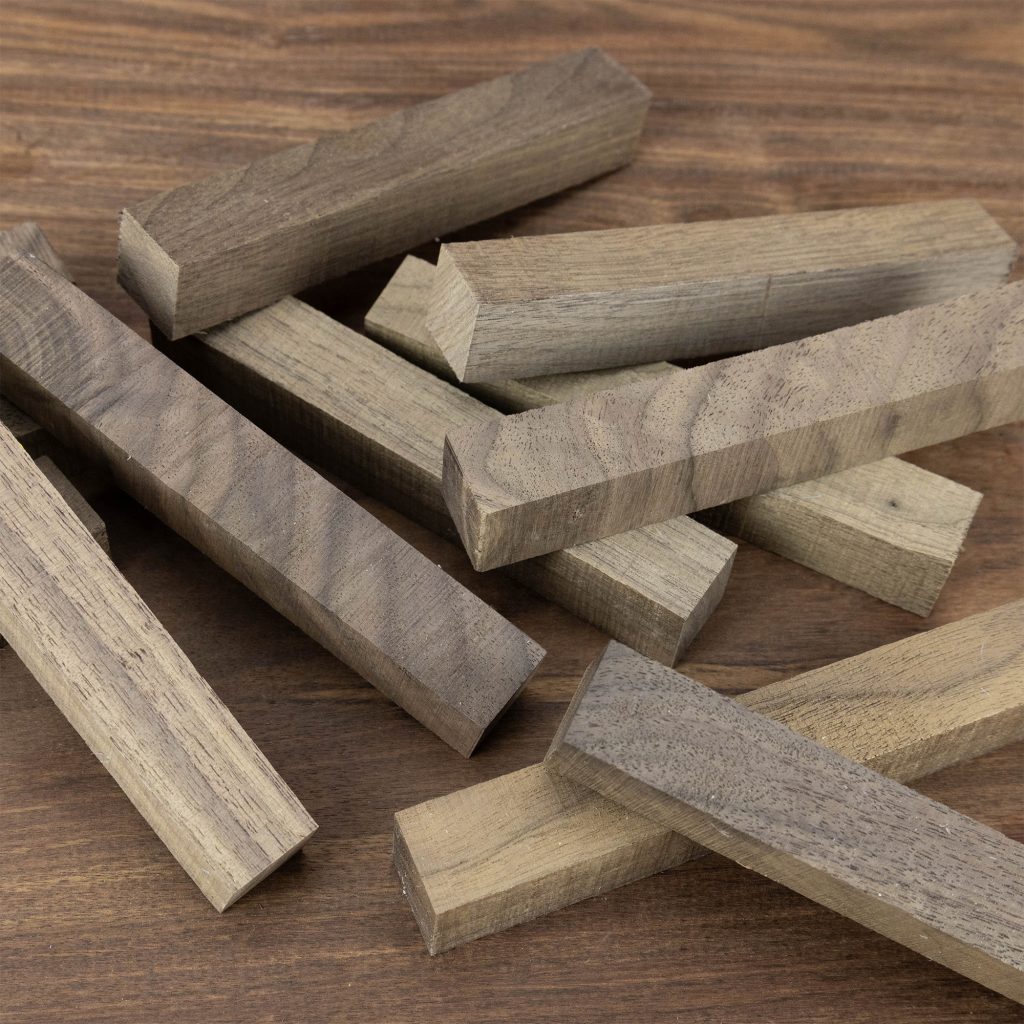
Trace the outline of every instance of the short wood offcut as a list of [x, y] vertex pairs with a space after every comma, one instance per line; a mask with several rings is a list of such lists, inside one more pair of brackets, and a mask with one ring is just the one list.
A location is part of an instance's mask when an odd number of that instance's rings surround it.
[[[705, 512], [700, 518], [713, 526], [917, 614], [929, 614], [954, 564], [981, 496], [976, 491], [897, 459], [890, 458], [737, 501]], [[433, 265], [410, 255], [405, 259], [365, 317], [366, 331], [399, 353], [439, 375], [454, 379], [436, 342], [425, 326], [427, 303], [435, 272]], [[515, 412], [567, 401], [619, 384], [686, 372], [664, 361], [633, 368], [590, 371], [464, 387], [499, 409]], [[615, 637], [645, 654], [651, 654], [620, 636]]]
[[[700, 856], [701, 848], [664, 825], [628, 811], [599, 794], [538, 764], [403, 810], [395, 816], [395, 863], [431, 954], [515, 925]], [[899, 781], [910, 781], [1024, 737], [1024, 602], [1016, 602], [741, 695], [738, 702]]]
[[486, 569], [813, 478], [1015, 420], [1024, 415], [1024, 283], [1015, 283], [807, 339], [712, 363], [659, 380], [622, 387], [510, 417], [478, 429], [451, 432], [445, 441], [444, 488], [446, 502], [474, 566]]
[[1015, 243], [975, 200], [955, 200], [468, 242], [442, 245], [427, 321], [456, 376], [463, 381], [492, 381], [661, 360], [726, 354], [783, 343], [946, 299], [1005, 281], [1018, 250]]
[[169, 339], [177, 338], [224, 321], [329, 278], [577, 184], [630, 161], [651, 99], [648, 89], [597, 48], [566, 55], [401, 111], [382, 120], [266, 157], [247, 166], [157, 196], [121, 214], [119, 280]]
[[[449, 427], [488, 424], [501, 414], [296, 299], [289, 298], [196, 337], [169, 344], [166, 349], [181, 365], [282, 441], [440, 533], [456, 536], [441, 490], [444, 437]], [[514, 574], [532, 589], [655, 659], [674, 665], [721, 598], [737, 546], [685, 516], [671, 521], [520, 563]]]
[[545, 765], [631, 810], [650, 818], [1010, 998], [1024, 1001], [1024, 846], [827, 748], [788, 727], [613, 642], [587, 672], [555, 737]]
[[122, 488], [463, 754], [467, 754], [518, 693], [544, 653], [535, 643], [321, 477], [41, 262], [22, 257], [0, 263], [0, 310], [6, 326], [0, 342], [1, 385], [20, 405], [62, 439], [101, 456]]
[[35, 222], [26, 221], [0, 232], [0, 259], [16, 256], [25, 253], [43, 261], [58, 273], [70, 280], [70, 276], [65, 265], [53, 248], [42, 229]]
[[59, 495], [5, 427], [0, 429], [0, 629], [41, 685], [214, 907], [222, 911], [298, 849], [316, 829], [315, 822]]

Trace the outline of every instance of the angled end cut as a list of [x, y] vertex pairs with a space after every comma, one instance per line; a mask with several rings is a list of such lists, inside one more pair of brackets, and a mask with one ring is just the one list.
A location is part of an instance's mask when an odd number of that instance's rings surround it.
[[118, 246], [118, 282], [143, 309], [162, 334], [170, 340], [175, 340], [191, 332], [191, 326], [177, 323], [177, 306], [179, 290], [179, 267], [128, 209], [121, 212]]

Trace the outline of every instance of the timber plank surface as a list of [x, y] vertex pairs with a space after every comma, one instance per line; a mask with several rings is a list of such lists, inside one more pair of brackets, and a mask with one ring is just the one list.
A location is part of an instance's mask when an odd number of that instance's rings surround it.
[[827, 474], [1024, 417], [1024, 283], [1013, 283], [798, 341], [700, 366], [681, 374], [600, 392], [568, 403], [525, 412], [480, 429], [451, 431], [446, 438], [443, 488], [447, 504], [475, 568], [486, 569]]
[[[292, 297], [193, 338], [166, 344], [166, 353], [280, 440], [445, 536], [457, 536], [441, 494], [444, 436], [450, 428], [474, 428], [501, 418], [500, 413]], [[686, 516], [526, 562], [513, 568], [518, 580], [641, 652], [667, 664], [675, 664], [722, 598], [734, 559], [736, 545]]]
[[[497, 574], [475, 576], [458, 548], [354, 490], [361, 503], [542, 643], [550, 656], [502, 725], [468, 761], [448, 753], [432, 735], [133, 502], [110, 490], [95, 502], [108, 524], [118, 565], [321, 825], [315, 840], [225, 915], [215, 916], [13, 653], [0, 654], [0, 838], [4, 1019], [19, 1023], [264, 1020], [499, 1022], [614, 1024], [639, 1017], [676, 1024], [824, 1024], [1017, 1023], [1019, 1007], [715, 855], [703, 859], [699, 889], [688, 866], [660, 874], [437, 958], [429, 958], [389, 861], [394, 811], [530, 765], [542, 758], [569, 696], [607, 637]], [[656, 94], [636, 159], [621, 171], [457, 237], [539, 234], [975, 195], [1019, 242], [1024, 235], [1024, 137], [1020, 122], [1020, 5], [1014, 0], [868, 5], [858, 2], [684, 5], [672, 2], [586, 4], [418, 2], [217, 6], [190, 0], [143, 4], [6, 0], [3, 31], [0, 226], [37, 218], [85, 291], [143, 335], [147, 318], [115, 281], [117, 211], [164, 191], [572, 49], [600, 44]], [[958, 561], [928, 621], [742, 542], [727, 593], [680, 668], [732, 695], [1024, 597], [1024, 466], [1020, 428], [999, 428], [910, 454], [912, 462], [985, 494]], [[1024, 743], [915, 783], [939, 801], [1023, 839], [1020, 793]], [[395, 268], [393, 262], [345, 282], [339, 312], [354, 329]]]
[[65, 441], [102, 458], [120, 485], [370, 681], [466, 757], [514, 699], [544, 654], [539, 646], [314, 472], [40, 261], [23, 256], [0, 263], [0, 305], [6, 324], [0, 347], [3, 387]]
[[[707, 511], [701, 518], [711, 525], [923, 616], [931, 610], [957, 557], [981, 496], [976, 492], [894, 457], [744, 499]], [[366, 330], [391, 348], [446, 379], [454, 379], [436, 341], [426, 327], [427, 303], [436, 271], [432, 264], [408, 255], [365, 316]], [[663, 361], [633, 368], [588, 371], [464, 387], [497, 408], [518, 412], [576, 399], [610, 387], [686, 372]]]
[[412, 107], [382, 121], [276, 154], [233, 172], [154, 197], [122, 214], [119, 251], [119, 281], [144, 307], [165, 335], [174, 339], [220, 323], [306, 287], [600, 175], [627, 163], [634, 151], [651, 98], [647, 88], [598, 49], [587, 49], [517, 71], [445, 97]]
[[[704, 852], [663, 825], [633, 813], [538, 764], [399, 812], [395, 819], [395, 863], [430, 953], [437, 953], [692, 859]], [[893, 778], [908, 781], [1024, 737], [1024, 602], [1018, 602], [742, 695], [738, 702]]]
[[492, 381], [672, 359], [703, 358], [761, 348], [806, 337], [1004, 283], [1016, 256], [1016, 244], [974, 199], [873, 207], [449, 244], [442, 247], [425, 323], [460, 381]]
[[1024, 845], [834, 752], [786, 726], [613, 642], [587, 671], [552, 744], [544, 765], [635, 812], [650, 818], [1020, 1003], [1024, 996]]
[[2, 590], [0, 629], [41, 685], [215, 908], [223, 911], [300, 848], [317, 827], [293, 793], [181, 651], [44, 474], [5, 428], [0, 427], [0, 558]]

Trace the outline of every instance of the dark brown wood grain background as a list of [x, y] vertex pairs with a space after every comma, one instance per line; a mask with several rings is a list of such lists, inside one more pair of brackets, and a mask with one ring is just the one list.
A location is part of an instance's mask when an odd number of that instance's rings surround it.
[[[605, 638], [499, 576], [475, 577], [462, 553], [372, 501], [366, 506], [542, 642], [550, 655], [517, 706], [473, 759], [463, 760], [125, 497], [100, 498], [117, 563], [317, 819], [321, 829], [305, 851], [222, 917], [214, 913], [10, 650], [0, 653], [0, 756], [3, 955], [0, 1018], [19, 1022], [420, 1021], [938, 1022], [1019, 1020], [1012, 1004], [776, 885], [712, 857], [432, 959], [427, 956], [390, 863], [391, 818], [396, 809], [534, 762], [542, 756], [578, 678]], [[463, 237], [617, 226], [973, 195], [1019, 240], [1024, 237], [1021, 2], [631, 2], [216, 3], [211, 0], [108, 3], [5, 0], [0, 10], [3, 52], [0, 228], [29, 217], [39, 221], [85, 291], [137, 329], [146, 327], [139, 309], [115, 286], [116, 212], [151, 193], [582, 45], [601, 44], [652, 87], [655, 99], [637, 161], [624, 171], [465, 233]], [[1020, 428], [1004, 428], [916, 453], [909, 458], [986, 494], [960, 560], [930, 620], [923, 620], [744, 544], [727, 595], [680, 669], [732, 695], [989, 608], [1024, 594], [1024, 476]], [[923, 782], [928, 794], [1024, 841], [1021, 743]], [[316, 301], [356, 324], [385, 277], [385, 266], [317, 290]]]

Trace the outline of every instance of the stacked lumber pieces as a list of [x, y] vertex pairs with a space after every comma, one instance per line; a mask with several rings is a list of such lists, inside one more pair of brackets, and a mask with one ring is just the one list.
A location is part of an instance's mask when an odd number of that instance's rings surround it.
[[[983, 496], [894, 456], [1024, 417], [1024, 283], [1005, 284], [1018, 247], [973, 199], [442, 244], [437, 267], [408, 253], [416, 245], [619, 168], [634, 157], [651, 93], [602, 51], [587, 48], [153, 197], [121, 214], [118, 279], [152, 319], [151, 346], [79, 290], [38, 226], [29, 221], [0, 234], [0, 512], [3, 634], [212, 904], [223, 911], [305, 843], [317, 825], [110, 561], [102, 522], [41, 446], [97, 463], [126, 492], [463, 755], [469, 756], [538, 669], [544, 649], [325, 479], [304, 457], [460, 543], [478, 572], [498, 567], [614, 638], [585, 673], [544, 762], [396, 813], [394, 861], [429, 950], [436, 954], [714, 850], [1008, 997], [1024, 1001], [1024, 853], [1020, 845], [902, 784], [1024, 736], [1024, 601], [930, 631], [729, 700], [672, 668], [724, 596], [737, 547], [724, 531], [924, 617], [933, 611]], [[394, 254], [405, 258], [356, 331], [300, 300], [300, 290]]]

